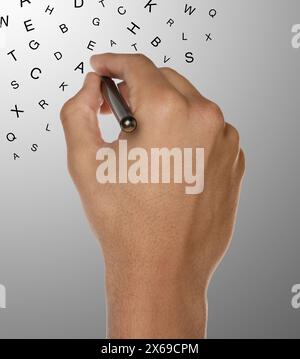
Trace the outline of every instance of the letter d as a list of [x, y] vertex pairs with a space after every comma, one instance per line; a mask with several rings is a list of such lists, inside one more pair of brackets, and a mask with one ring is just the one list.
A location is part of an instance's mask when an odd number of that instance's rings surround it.
[[55, 52], [54, 55], [55, 57], [58, 61], [62, 59], [63, 56], [61, 52], [57, 51], [59, 52]]
[[74, 0], [74, 7], [77, 8], [81, 8], [84, 4], [84, 0]]

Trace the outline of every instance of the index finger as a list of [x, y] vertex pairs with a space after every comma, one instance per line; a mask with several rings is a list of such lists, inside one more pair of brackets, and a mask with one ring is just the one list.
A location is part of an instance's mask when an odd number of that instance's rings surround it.
[[164, 76], [160, 72], [153, 62], [149, 58], [142, 54], [127, 54], [106, 53], [98, 55], [91, 56], [91, 64], [94, 70], [101, 76], [107, 76], [113, 78], [120, 79], [126, 82], [129, 90], [129, 96], [136, 94], [149, 95], [153, 90], [157, 92], [158, 85], [159, 86], [167, 87], [169, 85]]

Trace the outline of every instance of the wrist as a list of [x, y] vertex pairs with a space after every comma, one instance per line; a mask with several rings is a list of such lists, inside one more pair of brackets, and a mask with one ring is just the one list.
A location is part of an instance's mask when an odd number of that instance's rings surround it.
[[205, 337], [206, 331], [207, 308], [206, 293], [206, 286], [191, 276], [187, 277], [181, 272], [170, 270], [151, 271], [151, 273], [143, 268], [130, 271], [128, 270], [120, 272], [108, 268], [106, 272], [107, 310], [108, 337], [113, 338], [201, 338]]

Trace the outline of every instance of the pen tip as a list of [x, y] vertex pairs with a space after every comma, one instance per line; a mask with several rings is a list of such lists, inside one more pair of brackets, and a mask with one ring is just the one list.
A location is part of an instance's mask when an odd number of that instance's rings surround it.
[[125, 118], [121, 120], [120, 125], [122, 130], [127, 133], [130, 133], [136, 130], [137, 126], [137, 122], [135, 118], [133, 117], [125, 117]]

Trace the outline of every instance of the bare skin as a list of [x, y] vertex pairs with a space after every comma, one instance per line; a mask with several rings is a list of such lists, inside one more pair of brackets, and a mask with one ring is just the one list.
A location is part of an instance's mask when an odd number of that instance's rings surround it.
[[[211, 277], [224, 255], [232, 238], [241, 184], [245, 167], [244, 155], [240, 148], [238, 132], [232, 126], [225, 122], [221, 111], [217, 105], [202, 96], [190, 82], [170, 68], [157, 68], [146, 56], [107, 53], [91, 57], [91, 64], [96, 72], [88, 74], [81, 90], [63, 106], [61, 114], [67, 145], [69, 170], [79, 193], [89, 221], [102, 247], [106, 270], [107, 312], [107, 337], [112, 338], [202, 338], [206, 336], [207, 307], [206, 293]], [[97, 112], [108, 113], [109, 109], [102, 97], [100, 87], [102, 75], [124, 80], [119, 87], [138, 121], [138, 130], [133, 134], [121, 134], [121, 139], [127, 139], [129, 147], [141, 147], [147, 150], [156, 147], [205, 148], [205, 188], [202, 194], [186, 195], [182, 184], [99, 184], [96, 180], [96, 153], [100, 147], [109, 146], [102, 140], [98, 125]], [[116, 142], [109, 147], [116, 148]]]

